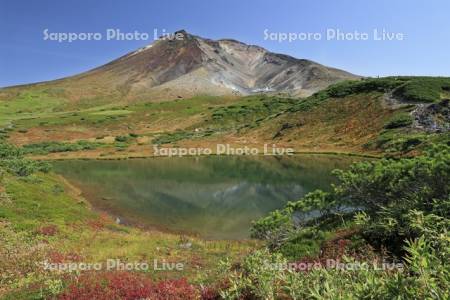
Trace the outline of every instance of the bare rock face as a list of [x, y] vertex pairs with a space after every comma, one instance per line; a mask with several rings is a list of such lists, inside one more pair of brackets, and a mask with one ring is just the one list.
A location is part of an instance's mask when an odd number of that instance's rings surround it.
[[432, 133], [435, 132], [450, 132], [450, 99], [444, 99], [438, 103], [426, 104], [417, 104], [415, 109], [411, 113], [414, 119], [413, 123], [413, 127], [417, 129]]
[[115, 99], [172, 99], [197, 95], [245, 95], [264, 92], [286, 92], [294, 95], [307, 96], [338, 81], [359, 77], [344, 71], [324, 66], [314, 62], [285, 55], [272, 53], [260, 47], [229, 39], [215, 40], [205, 39], [188, 33], [183, 30], [175, 33], [182, 39], [159, 39], [152, 44], [125, 55], [107, 64], [82, 74], [42, 84], [65, 89], [67, 97], [73, 100], [109, 96]]

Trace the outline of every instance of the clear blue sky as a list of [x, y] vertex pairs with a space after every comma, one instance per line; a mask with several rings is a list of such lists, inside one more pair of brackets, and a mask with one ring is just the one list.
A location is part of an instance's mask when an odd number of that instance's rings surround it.
[[[256, 1], [234, 0], [175, 0], [153, 1], [135, 0], [131, 1], [47, 0], [34, 1], [16, 0], [0, 0], [0, 86], [4, 86], [55, 79], [88, 70], [150, 43], [152, 41], [76, 41], [71, 43], [43, 40], [43, 30], [48, 28], [50, 32], [99, 32], [104, 35], [107, 28], [117, 28], [124, 32], [135, 31], [153, 33], [153, 29], [172, 31], [184, 29], [193, 34], [211, 38], [233, 38], [247, 43], [260, 45], [272, 51], [309, 59], [328, 65], [344, 69], [357, 74], [371, 76], [396, 75], [450, 75], [450, 0], [379, 0], [375, 1], [347, 0], [308, 1], [302, 0], [260, 0]], [[406, 34], [404, 41], [328, 41], [324, 35], [327, 28], [338, 29], [347, 32], [370, 32], [375, 28]], [[322, 40], [285, 42], [264, 39], [265, 28], [272, 32], [318, 32], [323, 34]]]

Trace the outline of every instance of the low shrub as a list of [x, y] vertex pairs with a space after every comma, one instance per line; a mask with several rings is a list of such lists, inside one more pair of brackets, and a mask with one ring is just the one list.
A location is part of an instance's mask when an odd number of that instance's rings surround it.
[[450, 78], [422, 78], [413, 78], [404, 84], [398, 87], [394, 92], [395, 96], [407, 101], [422, 102], [434, 102], [439, 101], [441, 97], [441, 93], [450, 85]]
[[24, 145], [22, 148], [24, 154], [35, 154], [44, 155], [49, 153], [66, 152], [76, 151], [89, 150], [95, 149], [102, 145], [99, 143], [95, 143], [81, 140], [73, 143], [50, 141], [52, 142], [44, 142], [32, 144]]
[[155, 138], [151, 141], [155, 144], [169, 144], [177, 142], [181, 140], [188, 139], [192, 138], [196, 136], [196, 132], [182, 131], [174, 131], [176, 132], [169, 133], [165, 133], [160, 135]]
[[[53, 279], [56, 274], [44, 269], [38, 262], [43, 262], [47, 257], [47, 253], [49, 246], [38, 239], [33, 238], [31, 234], [21, 231], [16, 231], [13, 226], [5, 222], [0, 222], [0, 268], [1, 272], [0, 281], [0, 299], [4, 293], [13, 290], [26, 290], [31, 286], [44, 283], [48, 280]], [[17, 299], [15, 296], [8, 299]]]
[[341, 98], [353, 94], [365, 93], [376, 92], [388, 92], [404, 83], [408, 79], [400, 77], [386, 77], [384, 78], [370, 78], [364, 79], [357, 81], [346, 81], [332, 85], [326, 90], [329, 96], [332, 97]]
[[[450, 282], [448, 278], [448, 265], [442, 260], [429, 242], [424, 238], [420, 238], [409, 242], [405, 247], [405, 263], [400, 265], [392, 264], [383, 267], [382, 262], [356, 260], [351, 257], [344, 256], [335, 263], [322, 263], [312, 260], [307, 260], [300, 270], [293, 267], [281, 255], [263, 250], [256, 251], [245, 258], [243, 263], [236, 268], [224, 262], [224, 273], [228, 281], [228, 288], [221, 290], [221, 296], [226, 299], [446, 299], [448, 295], [448, 286]], [[446, 238], [441, 238], [442, 243]]]
[[128, 136], [116, 136], [115, 139], [116, 142], [120, 142], [124, 143], [122, 142], [126, 142], [130, 139], [129, 138]]
[[0, 141], [0, 168], [4, 168], [8, 172], [18, 176], [27, 176], [32, 174], [35, 172], [48, 172], [51, 168], [50, 164], [43, 162], [31, 160], [27, 159], [23, 157], [23, 150], [19, 148], [9, 144]]
[[70, 282], [65, 290], [58, 298], [62, 300], [94, 299], [101, 300], [103, 299], [108, 300], [118, 299], [123, 300], [148, 299], [157, 300], [170, 300], [174, 299], [185, 300], [198, 299], [200, 295], [198, 290], [184, 279], [172, 280], [163, 280], [158, 282], [154, 282], [150, 279], [142, 274], [120, 271], [115, 272], [94, 272], [84, 273]]
[[46, 236], [53, 236], [57, 234], [58, 230], [57, 226], [55, 225], [46, 225], [48, 226], [43, 226], [38, 229], [37, 232], [38, 234]]
[[418, 150], [422, 151], [431, 147], [434, 143], [445, 144], [449, 143], [447, 141], [449, 137], [445, 135], [433, 136], [426, 134], [402, 134], [404, 133], [388, 130], [386, 130], [379, 135], [376, 139], [364, 145], [364, 147], [368, 149], [372, 149], [383, 150], [386, 154], [391, 155], [400, 155], [405, 154], [411, 151]]
[[332, 98], [342, 98], [353, 95], [365, 93], [393, 93], [394, 96], [403, 100], [419, 102], [434, 102], [440, 100], [441, 93], [448, 92], [450, 85], [450, 78], [414, 77], [401, 77], [365, 78], [358, 80], [352, 80], [340, 82], [329, 86], [329, 87], [293, 104], [288, 110], [292, 112], [299, 111], [307, 111], [325, 101]]
[[396, 128], [405, 127], [411, 125], [413, 121], [412, 117], [408, 114], [401, 114], [397, 115], [388, 122], [384, 127], [386, 129], [392, 129]]
[[[427, 299], [445, 299], [448, 292], [450, 265], [450, 241], [448, 231], [450, 227], [450, 146], [440, 145], [427, 150], [424, 155], [411, 158], [389, 159], [362, 162], [352, 165], [348, 171], [335, 170], [339, 182], [327, 193], [320, 191], [313, 192], [296, 202], [290, 202], [285, 208], [255, 222], [252, 232], [254, 236], [265, 240], [270, 251], [253, 253], [238, 269], [228, 268], [229, 288], [224, 290], [222, 294], [233, 299], [260, 299], [262, 290], [271, 299], [285, 298], [302, 299]], [[319, 258], [325, 255], [336, 255], [350, 263], [366, 263], [370, 267], [362, 269], [342, 269], [318, 267], [305, 273], [281, 268], [262, 270], [260, 266], [274, 263], [283, 265], [287, 258], [295, 258], [295, 251], [302, 252], [311, 239], [321, 242]], [[381, 270], [372, 267], [379, 259], [365, 254], [365, 245], [379, 253], [384, 253], [389, 261], [400, 260], [403, 264], [403, 270]], [[354, 227], [349, 238], [343, 238], [336, 229], [341, 228], [349, 229], [350, 225]], [[326, 247], [330, 242], [326, 235], [338, 235], [337, 247]], [[344, 249], [363, 249], [357, 256], [347, 254]], [[276, 239], [278, 247], [274, 247], [273, 232], [285, 239]], [[304, 217], [298, 220], [299, 213]]]

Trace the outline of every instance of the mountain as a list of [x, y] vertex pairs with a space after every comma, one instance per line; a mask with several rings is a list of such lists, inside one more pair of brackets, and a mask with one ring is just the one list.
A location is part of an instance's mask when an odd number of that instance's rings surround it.
[[175, 33], [181, 39], [167, 39], [161, 38], [150, 45], [136, 50], [100, 67], [78, 75], [53, 81], [24, 86], [27, 87], [45, 87], [51, 95], [57, 93], [58, 97], [75, 101], [100, 100], [104, 101], [127, 100], [149, 100], [183, 98], [199, 95], [244, 95], [263, 92], [287, 92], [294, 95], [306, 96], [341, 80], [358, 78], [359, 77], [344, 71], [324, 66], [312, 61], [270, 52], [263, 48], [229, 39], [213, 40], [199, 37], [182, 30]]

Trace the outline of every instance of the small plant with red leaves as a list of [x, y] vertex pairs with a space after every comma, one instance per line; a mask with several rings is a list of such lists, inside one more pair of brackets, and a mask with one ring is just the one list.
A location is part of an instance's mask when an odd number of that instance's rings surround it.
[[109, 300], [113, 299], [128, 300], [140, 299], [167, 300], [177, 299], [182, 300], [199, 299], [200, 294], [194, 286], [188, 283], [186, 279], [170, 280], [166, 280], [155, 282], [141, 274], [129, 272], [90, 272], [81, 274], [78, 278], [72, 279], [64, 292], [58, 298], [62, 300], [73, 300], [84, 299]]
[[202, 286], [200, 290], [200, 298], [203, 300], [218, 300], [223, 298], [220, 295], [220, 290], [228, 288], [228, 286], [224, 284], [222, 284], [221, 288], [219, 285], [207, 286]]
[[57, 226], [55, 225], [49, 225], [41, 227], [37, 230], [37, 232], [38, 234], [46, 236], [53, 236], [57, 234], [58, 230]]
[[91, 272], [93, 273], [84, 273], [77, 278], [73, 279], [64, 292], [59, 297], [59, 299], [67, 300], [86, 299], [95, 299], [100, 300], [105, 299], [142, 299], [149, 298], [153, 292], [153, 284], [151, 280], [144, 277], [129, 272], [97, 273]]
[[51, 263], [58, 263], [75, 262], [79, 262], [83, 259], [82, 258], [79, 254], [75, 253], [67, 253], [65, 254], [55, 250], [53, 250], [48, 252], [48, 261]]
[[65, 255], [62, 253], [58, 251], [50, 251], [48, 254], [48, 256], [49, 262], [54, 263], [61, 263], [65, 262]]
[[192, 285], [188, 283], [186, 279], [182, 278], [177, 280], [164, 280], [157, 283], [154, 290], [155, 291], [154, 298], [150, 299], [165, 300], [173, 300], [171, 299], [185, 300], [198, 299], [200, 295], [197, 289]]

